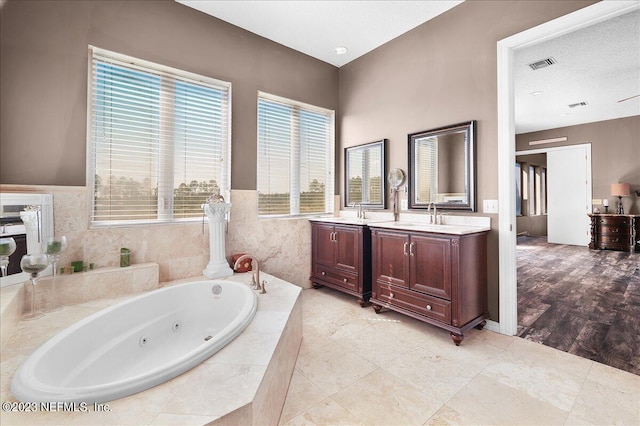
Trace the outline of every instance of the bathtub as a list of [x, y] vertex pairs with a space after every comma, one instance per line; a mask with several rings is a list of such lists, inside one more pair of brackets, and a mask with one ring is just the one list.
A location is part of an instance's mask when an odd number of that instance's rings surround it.
[[235, 338], [253, 320], [257, 307], [256, 295], [246, 284], [223, 280], [206, 280], [163, 288], [125, 301], [96, 313], [63, 330], [31, 354], [15, 373], [11, 383], [11, 392], [16, 399], [23, 402], [105, 402], [133, 394], [157, 385], [177, 376], [206, 360]]

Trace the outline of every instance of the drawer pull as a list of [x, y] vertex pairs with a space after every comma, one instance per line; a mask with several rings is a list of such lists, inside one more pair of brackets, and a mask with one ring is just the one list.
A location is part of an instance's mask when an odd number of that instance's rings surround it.
[[427, 305], [426, 308], [429, 312], [430, 311], [432, 310], [432, 306], [431, 305]]
[[344, 283], [347, 283], [348, 281], [347, 277], [346, 279], [345, 277], [343, 280]]
[[390, 292], [389, 295], [390, 298], [394, 298], [394, 293], [392, 292]]

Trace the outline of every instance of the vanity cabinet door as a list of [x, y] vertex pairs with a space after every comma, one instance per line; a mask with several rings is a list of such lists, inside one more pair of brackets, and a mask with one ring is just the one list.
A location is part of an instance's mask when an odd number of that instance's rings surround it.
[[375, 257], [373, 260], [373, 280], [380, 282], [387, 283], [403, 287], [409, 287], [409, 246], [410, 240], [409, 235], [405, 233], [389, 232], [375, 230], [375, 236], [372, 240], [372, 252]]
[[361, 228], [356, 228], [335, 226], [334, 231], [334, 241], [335, 251], [334, 264], [336, 268], [348, 272], [357, 273], [359, 269], [359, 253]]
[[410, 280], [409, 287], [413, 290], [450, 300], [451, 298], [451, 239], [447, 238], [436, 238], [414, 234], [411, 236], [410, 251]]
[[312, 229], [313, 257], [314, 264], [315, 263], [321, 264], [329, 266], [333, 266], [334, 260], [334, 253], [335, 245], [333, 241], [334, 225], [313, 224]]

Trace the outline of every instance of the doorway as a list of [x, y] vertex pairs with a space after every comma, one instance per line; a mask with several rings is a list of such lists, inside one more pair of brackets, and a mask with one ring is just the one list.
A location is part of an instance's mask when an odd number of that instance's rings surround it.
[[[591, 167], [591, 144], [581, 144], [561, 147], [520, 151], [516, 152], [515, 156], [542, 154], [546, 154], [546, 204], [545, 202], [547, 238], [549, 243], [583, 246], [587, 246], [590, 238], [589, 222], [587, 214], [590, 213], [590, 205], [592, 196]], [[517, 227], [516, 231], [520, 234], [521, 230]]]
[[497, 45], [498, 141], [499, 207], [499, 302], [500, 308], [499, 331], [504, 334], [515, 335], [517, 331], [517, 285], [516, 262], [516, 224], [515, 170], [514, 166], [515, 152], [514, 92], [513, 58], [514, 51], [536, 43], [558, 37], [562, 35], [640, 8], [640, 3], [633, 1], [619, 2], [600, 2], [499, 41]]

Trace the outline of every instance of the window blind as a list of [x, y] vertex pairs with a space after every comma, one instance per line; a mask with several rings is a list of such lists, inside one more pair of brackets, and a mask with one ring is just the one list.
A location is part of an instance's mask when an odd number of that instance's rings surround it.
[[334, 176], [334, 112], [267, 94], [259, 93], [258, 102], [258, 162], [257, 166], [258, 180], [257, 185], [259, 200], [258, 207], [260, 216], [292, 215], [333, 212]]
[[88, 125], [88, 182], [93, 188], [91, 223], [95, 225], [103, 224], [169, 221], [202, 217], [201, 205], [209, 195], [217, 191], [228, 197], [230, 182], [230, 84], [92, 47], [89, 89], [90, 115]]
[[416, 150], [414, 169], [416, 167], [416, 173], [419, 178], [416, 184], [416, 188], [415, 195], [417, 199], [413, 201], [417, 203], [424, 203], [439, 202], [438, 197], [438, 189], [437, 185], [438, 179], [438, 141], [436, 136], [430, 136], [416, 141], [415, 151]]

